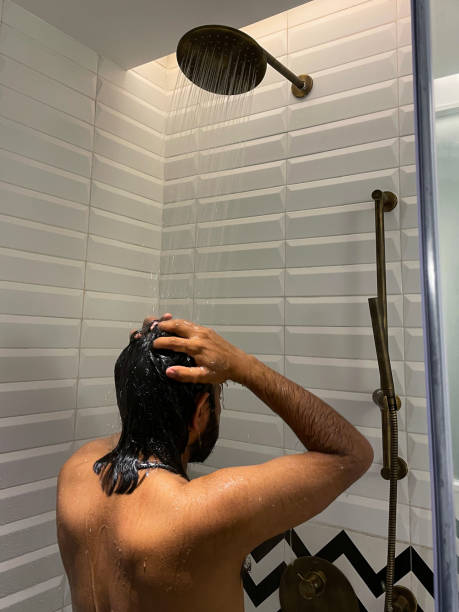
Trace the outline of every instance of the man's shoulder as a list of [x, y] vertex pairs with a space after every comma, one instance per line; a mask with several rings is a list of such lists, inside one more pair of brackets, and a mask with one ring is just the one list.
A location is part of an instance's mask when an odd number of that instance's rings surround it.
[[69, 477], [75, 476], [75, 468], [85, 463], [87, 466], [91, 460], [95, 461], [102, 456], [111, 450], [110, 442], [114, 436], [109, 436], [107, 437], [94, 439], [85, 443], [73, 452], [62, 465], [59, 472], [59, 480]]

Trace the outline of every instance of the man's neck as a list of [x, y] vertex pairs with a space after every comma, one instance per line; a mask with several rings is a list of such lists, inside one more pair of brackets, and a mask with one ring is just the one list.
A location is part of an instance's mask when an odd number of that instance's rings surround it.
[[[107, 444], [110, 448], [110, 450], [114, 448], [118, 443], [122, 432], [117, 432], [103, 439]], [[181, 456], [182, 465], [185, 472], [187, 471], [187, 464], [188, 466], [190, 452], [188, 446], [184, 452]], [[160, 460], [152, 454], [147, 461], [156, 462]]]

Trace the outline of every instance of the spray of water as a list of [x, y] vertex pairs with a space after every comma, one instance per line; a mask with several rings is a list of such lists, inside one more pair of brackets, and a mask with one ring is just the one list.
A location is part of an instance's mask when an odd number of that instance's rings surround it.
[[[247, 124], [251, 114], [256, 81], [256, 68], [239, 49], [230, 50], [226, 57], [220, 54], [216, 46], [208, 46], [200, 49], [190, 48], [183, 65], [183, 73], [178, 67], [175, 85], [171, 96], [165, 131], [166, 181], [166, 192], [165, 205], [197, 199], [198, 208], [211, 198], [243, 190], [238, 188], [234, 176], [235, 170], [246, 167], [249, 150], [246, 142], [249, 138]], [[190, 287], [190, 295], [174, 295], [174, 282], [171, 276], [170, 280], [163, 278], [161, 285], [162, 304], [169, 309], [173, 306], [167, 299], [174, 298], [174, 316], [194, 317], [196, 313], [185, 310], [194, 297], [194, 287]], [[201, 234], [199, 251], [203, 252], [221, 244], [224, 228], [214, 227], [207, 243]], [[214, 206], [210, 214], [206, 213], [206, 221], [211, 222], [221, 218], [221, 208]], [[221, 270], [221, 251], [213, 254], [213, 270]], [[193, 273], [200, 271], [197, 262], [199, 253], [194, 251]], [[212, 92], [217, 88], [228, 92], [228, 96]], [[201, 324], [212, 323], [200, 319]]]
[[[244, 165], [244, 146], [239, 144], [243, 139], [243, 126], [250, 113], [256, 75], [254, 67], [244, 57], [220, 56], [216, 47], [206, 47], [202, 51], [192, 48], [185, 59], [184, 72], [178, 71], [175, 87], [171, 98], [169, 112], [166, 123], [166, 140], [165, 151], [166, 157], [198, 151], [196, 168], [195, 174], [201, 175], [214, 173]], [[228, 91], [228, 95], [213, 93], [217, 86]], [[213, 180], [213, 193], [222, 193], [221, 184], [215, 185]], [[245, 94], [234, 93], [248, 89]], [[183, 73], [190, 74], [191, 82]], [[179, 190], [174, 196], [181, 195]]]

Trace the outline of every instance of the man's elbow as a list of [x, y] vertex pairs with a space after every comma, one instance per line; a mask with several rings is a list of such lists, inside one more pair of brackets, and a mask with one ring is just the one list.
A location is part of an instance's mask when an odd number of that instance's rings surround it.
[[360, 474], [356, 477], [359, 478], [369, 469], [373, 462], [374, 458], [374, 452], [372, 446], [364, 437], [361, 447], [358, 452], [356, 458], [357, 465], [359, 469]]
[[363, 437], [358, 446], [354, 447], [352, 454], [349, 455], [348, 472], [349, 479], [351, 484], [353, 483], [362, 477], [373, 463], [374, 455], [373, 449], [369, 442]]

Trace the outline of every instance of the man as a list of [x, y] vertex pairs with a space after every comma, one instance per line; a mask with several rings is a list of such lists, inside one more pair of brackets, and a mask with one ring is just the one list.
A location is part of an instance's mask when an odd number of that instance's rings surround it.
[[[374, 456], [370, 444], [357, 430], [322, 400], [225, 340], [213, 330], [185, 320], [175, 319], [168, 313], [159, 320], [147, 318], [140, 332], [131, 333], [130, 343], [121, 354], [114, 369], [117, 396], [122, 422], [122, 433], [85, 444], [64, 465], [59, 474], [57, 500], [58, 542], [71, 589], [74, 612], [244, 612], [241, 566], [249, 553], [264, 541], [302, 523], [322, 511], [368, 469]], [[309, 452], [282, 456], [258, 465], [223, 468], [190, 481], [185, 472], [189, 461], [205, 461], [217, 441], [220, 418], [220, 385], [227, 379], [246, 386], [291, 427]]]

